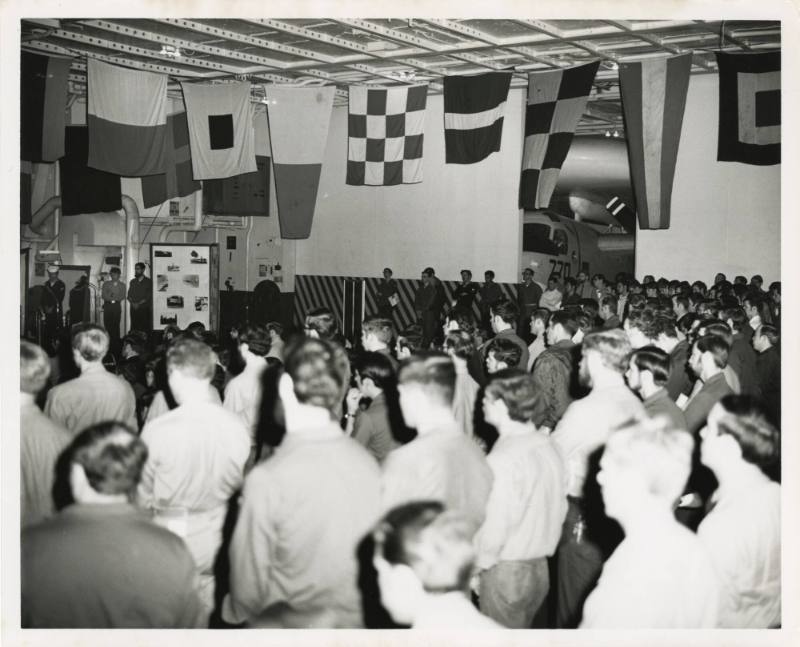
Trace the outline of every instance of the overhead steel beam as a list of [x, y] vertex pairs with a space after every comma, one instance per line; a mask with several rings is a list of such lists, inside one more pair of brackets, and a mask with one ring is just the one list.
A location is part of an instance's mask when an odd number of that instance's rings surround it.
[[[663, 38], [660, 38], [644, 33], [635, 30], [633, 24], [628, 21], [614, 20], [608, 20], [604, 21], [618, 27], [625, 33], [650, 44], [658, 47], [668, 53], [679, 55], [691, 53], [694, 54], [694, 50], [681, 47], [665, 42]], [[715, 69], [698, 56], [696, 60], [693, 56], [693, 63], [707, 70]]]
[[707, 20], [697, 20], [696, 23], [716, 35], [721, 34], [724, 38], [720, 40], [725, 40], [739, 47], [745, 51], [752, 51], [752, 48], [741, 40], [736, 37], [730, 29], [724, 27], [724, 21], [721, 21], [720, 30], [713, 29]]

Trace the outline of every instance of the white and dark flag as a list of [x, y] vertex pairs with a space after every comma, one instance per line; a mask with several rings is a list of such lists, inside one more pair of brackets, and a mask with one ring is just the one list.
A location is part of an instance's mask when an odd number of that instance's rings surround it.
[[459, 164], [470, 164], [479, 162], [500, 149], [505, 108], [511, 81], [511, 72], [492, 72], [473, 76], [444, 76], [444, 114], [446, 163]]

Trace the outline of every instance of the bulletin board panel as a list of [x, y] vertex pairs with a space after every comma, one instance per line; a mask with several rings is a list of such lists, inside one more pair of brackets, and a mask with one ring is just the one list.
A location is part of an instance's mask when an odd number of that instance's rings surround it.
[[153, 330], [162, 330], [169, 324], [185, 329], [192, 322], [199, 321], [209, 330], [217, 331], [219, 315], [219, 290], [218, 285], [219, 263], [219, 248], [217, 244], [172, 244], [152, 243], [151, 248], [151, 265], [153, 292]]

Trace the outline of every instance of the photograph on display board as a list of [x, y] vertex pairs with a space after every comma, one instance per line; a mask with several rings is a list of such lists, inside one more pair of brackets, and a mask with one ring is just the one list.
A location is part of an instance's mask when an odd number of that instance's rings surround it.
[[160, 324], [164, 326], [169, 325], [177, 325], [177, 314], [173, 315], [160, 315]]
[[201, 296], [199, 297], [195, 297], [195, 311], [204, 311], [208, 310], [209, 298], [206, 296]]
[[155, 250], [154, 253], [154, 257], [163, 258], [168, 258], [172, 257], [172, 252], [169, 250]]
[[183, 296], [176, 295], [172, 295], [167, 298], [167, 308], [174, 309], [182, 309], [184, 306], [184, 300]]
[[195, 264], [207, 264], [207, 258], [203, 257], [200, 253], [193, 249], [190, 255], [190, 263]]
[[194, 288], [199, 288], [200, 284], [200, 279], [199, 275], [195, 274], [183, 275], [183, 283]]
[[167, 265], [167, 271], [170, 272], [179, 272], [181, 269], [180, 265], [174, 263]]
[[164, 292], [168, 289], [169, 283], [167, 275], [163, 274], [157, 274], [157, 291]]

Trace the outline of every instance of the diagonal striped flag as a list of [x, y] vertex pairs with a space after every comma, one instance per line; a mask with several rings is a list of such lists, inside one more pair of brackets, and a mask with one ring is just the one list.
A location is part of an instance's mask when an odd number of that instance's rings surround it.
[[500, 150], [505, 108], [511, 81], [511, 73], [503, 72], [492, 72], [473, 76], [444, 76], [444, 114], [446, 163], [469, 164], [481, 161], [491, 154]]
[[586, 106], [599, 63], [595, 62], [575, 67], [529, 74], [529, 80], [525, 126], [525, 137], [519, 202], [520, 208], [535, 209], [548, 207], [561, 167], [568, 152], [578, 122]]
[[733, 161], [756, 165], [771, 165], [781, 163], [781, 51], [754, 53], [734, 53], [716, 52], [719, 74], [719, 110], [718, 161]]
[[44, 56], [22, 51], [21, 56], [20, 91], [21, 114], [20, 119], [21, 159], [29, 161], [53, 162], [64, 156], [66, 117], [69, 73], [72, 59]]
[[619, 64], [619, 77], [630, 166], [640, 229], [665, 229], [669, 227], [671, 195], [692, 61], [691, 53], [678, 56]]
[[305, 239], [310, 236], [319, 183], [335, 93], [335, 86], [309, 88], [281, 87], [267, 84], [264, 88], [267, 101], [267, 108], [281, 237], [285, 239]]

